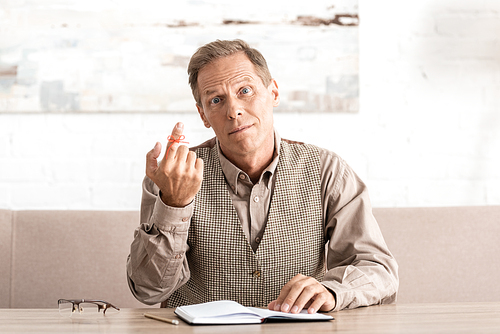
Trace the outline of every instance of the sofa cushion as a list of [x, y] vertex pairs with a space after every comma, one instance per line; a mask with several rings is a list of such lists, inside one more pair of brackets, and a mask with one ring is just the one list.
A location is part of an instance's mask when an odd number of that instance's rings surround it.
[[55, 308], [59, 298], [73, 298], [102, 299], [120, 307], [146, 307], [134, 298], [129, 290], [126, 277], [126, 262], [135, 229], [139, 223], [139, 212], [64, 211], [17, 211], [14, 230], [11, 308]]
[[484, 302], [500, 300], [500, 286], [498, 282], [500, 275], [500, 206], [482, 206], [478, 207], [418, 208], [378, 208], [373, 210], [389, 247], [399, 264], [400, 285], [398, 303], [433, 302]]

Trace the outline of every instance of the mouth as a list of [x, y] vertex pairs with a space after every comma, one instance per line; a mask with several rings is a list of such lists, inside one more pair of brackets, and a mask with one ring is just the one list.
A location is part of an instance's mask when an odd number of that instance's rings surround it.
[[230, 135], [242, 132], [250, 128], [252, 126], [250, 125], [243, 125], [245, 126], [241, 126], [233, 129], [229, 132], [229, 136]]

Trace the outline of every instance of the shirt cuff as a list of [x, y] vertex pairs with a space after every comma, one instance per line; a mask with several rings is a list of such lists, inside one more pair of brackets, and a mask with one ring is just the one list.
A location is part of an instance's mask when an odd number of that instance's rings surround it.
[[335, 301], [335, 305], [333, 309], [328, 312], [340, 311], [341, 310], [340, 306], [342, 301], [342, 295], [338, 293], [340, 289], [339, 290], [339, 285], [337, 282], [327, 281], [320, 282], [327, 290], [333, 294]]
[[194, 201], [184, 207], [172, 207], [165, 204], [158, 195], [156, 199], [155, 205], [153, 211], [151, 222], [159, 229], [164, 231], [172, 229], [172, 226], [181, 227], [185, 227], [186, 232], [192, 217], [194, 210]]
[[332, 295], [335, 301], [335, 307], [330, 310], [324, 312], [331, 312], [335, 311], [335, 309], [337, 305], [337, 295], [335, 291], [328, 286], [328, 284], [324, 284], [324, 282], [320, 282]]
[[349, 264], [343, 271], [337, 273], [337, 274], [341, 273], [343, 275], [337, 280], [342, 280], [342, 283], [333, 278], [335, 274], [335, 269], [330, 270], [325, 276], [325, 280], [321, 282], [327, 288], [335, 293], [336, 300], [336, 304], [333, 311], [339, 311], [348, 308], [356, 308], [362, 306], [367, 306], [379, 303], [380, 299], [380, 292], [374, 284], [360, 269]]

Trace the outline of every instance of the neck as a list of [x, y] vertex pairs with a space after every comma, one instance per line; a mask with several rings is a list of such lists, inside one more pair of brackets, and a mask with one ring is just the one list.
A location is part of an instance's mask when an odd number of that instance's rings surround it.
[[232, 163], [248, 175], [254, 184], [258, 182], [263, 171], [269, 166], [273, 159], [274, 155], [275, 146], [274, 139], [274, 134], [271, 140], [265, 145], [257, 151], [252, 153], [248, 153], [240, 155], [229, 155], [221, 149], [225, 157]]
[[236, 164], [233, 162], [236, 166], [246, 173], [250, 178], [253, 184], [256, 184], [259, 180], [262, 173], [269, 165], [273, 159], [273, 150], [270, 155], [265, 159], [259, 158], [251, 159], [247, 159], [243, 161], [240, 161]]

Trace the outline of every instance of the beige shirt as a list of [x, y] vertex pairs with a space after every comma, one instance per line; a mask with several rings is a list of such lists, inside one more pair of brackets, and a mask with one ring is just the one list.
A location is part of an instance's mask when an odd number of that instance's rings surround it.
[[[327, 245], [327, 271], [322, 284], [333, 292], [336, 298], [336, 305], [334, 310], [394, 302], [399, 284], [396, 262], [387, 247], [377, 223], [372, 214], [371, 205], [366, 187], [348, 165], [337, 155], [320, 147], [320, 167], [322, 208], [325, 240], [329, 241]], [[187, 239], [190, 220], [194, 207], [193, 203], [183, 208], [177, 208], [166, 206], [159, 197], [159, 188], [146, 176], [143, 185], [143, 192], [141, 210], [141, 223], [135, 234], [127, 264], [127, 270], [130, 288], [136, 298], [146, 304], [154, 304], [164, 301], [178, 288], [187, 282], [190, 276], [190, 270], [185, 254], [189, 249]], [[254, 186], [246, 174], [226, 159], [219, 149], [219, 156], [226, 181], [227, 188], [239, 217], [244, 231], [254, 251], [257, 249], [265, 228], [274, 186], [276, 168], [279, 157], [280, 136], [275, 131], [275, 158], [262, 174], [258, 182]]]

